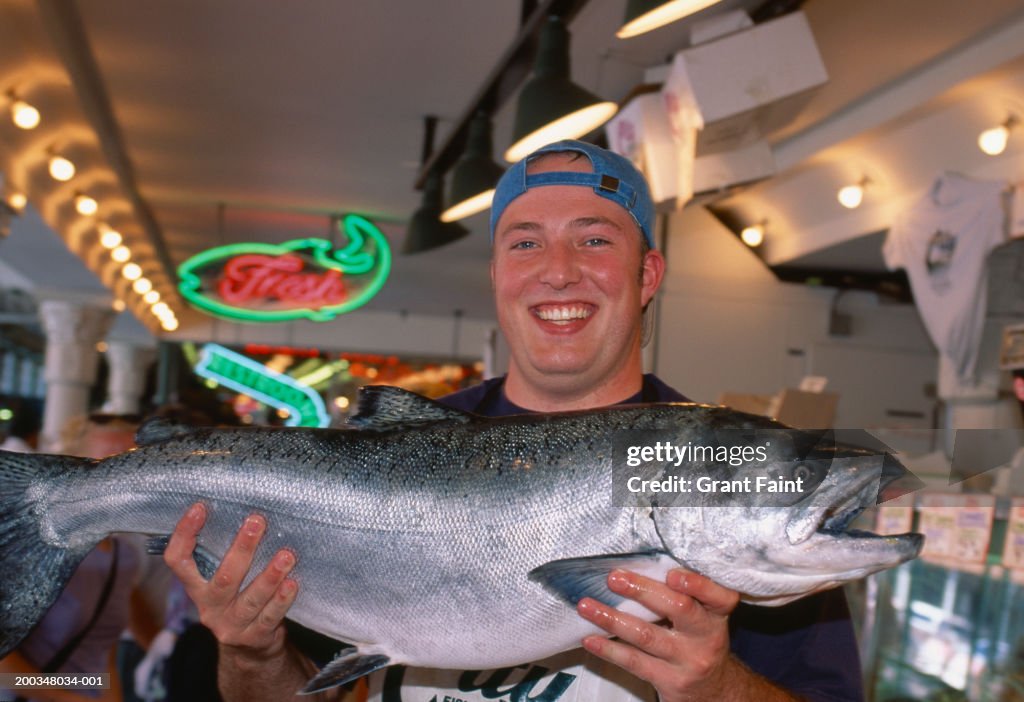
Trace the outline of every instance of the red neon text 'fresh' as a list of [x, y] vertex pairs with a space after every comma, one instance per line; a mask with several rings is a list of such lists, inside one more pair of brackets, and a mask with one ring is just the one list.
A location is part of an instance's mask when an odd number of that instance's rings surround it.
[[247, 254], [230, 259], [223, 268], [223, 276], [218, 280], [217, 290], [222, 299], [231, 304], [241, 304], [255, 299], [276, 300], [290, 304], [299, 304], [314, 309], [326, 305], [337, 304], [343, 301], [346, 295], [341, 272], [334, 269], [327, 270], [323, 273], [303, 272], [304, 264], [303, 259], [293, 254], [286, 254], [278, 257], [256, 254]]

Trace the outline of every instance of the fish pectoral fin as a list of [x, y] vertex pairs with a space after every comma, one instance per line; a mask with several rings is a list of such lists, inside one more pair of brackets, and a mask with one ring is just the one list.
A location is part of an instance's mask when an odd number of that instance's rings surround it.
[[574, 607], [584, 597], [592, 598], [614, 608], [623, 601], [623, 597], [612, 592], [607, 586], [607, 577], [612, 570], [619, 569], [642, 572], [647, 571], [664, 558], [671, 558], [667, 552], [658, 550], [640, 552], [584, 557], [551, 561], [531, 571], [528, 577]]
[[473, 415], [441, 404], [430, 399], [401, 388], [381, 385], [382, 386], [365, 386], [359, 389], [358, 411], [348, 419], [348, 425], [359, 429], [370, 430], [389, 430], [431, 422], [452, 421], [463, 423], [470, 421]]
[[[216, 572], [219, 565], [220, 560], [209, 551], [201, 546], [196, 546], [193, 552], [193, 559], [201, 576], [206, 580], [210, 580]], [[146, 542], [146, 551], [151, 555], [162, 555], [167, 548], [170, 540], [170, 535], [162, 535], [149, 538]]]
[[356, 649], [351, 649], [342, 653], [323, 668], [306, 685], [299, 694], [312, 694], [353, 681], [359, 678], [389, 665], [390, 661], [389, 657], [381, 654], [362, 654]]

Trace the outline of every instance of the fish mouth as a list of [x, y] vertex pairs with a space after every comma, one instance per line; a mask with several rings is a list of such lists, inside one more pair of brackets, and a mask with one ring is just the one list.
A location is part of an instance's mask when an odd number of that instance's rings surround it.
[[891, 557], [898, 563], [917, 556], [923, 546], [924, 538], [921, 534], [880, 535], [869, 531], [849, 528], [850, 524], [868, 507], [874, 505], [878, 495], [886, 486], [901, 477], [887, 470], [870, 471], [856, 479], [855, 483], [843, 490], [825, 490], [835, 494], [830, 500], [822, 493], [823, 501], [792, 520], [787, 527], [787, 535], [792, 545], [796, 545], [812, 539], [841, 540], [861, 551], [874, 553], [891, 552]]
[[816, 530], [817, 533], [835, 536], [846, 535], [873, 534], [859, 530], [848, 530], [849, 525], [863, 512], [866, 507], [864, 494], [867, 490], [863, 489], [826, 509], [822, 515], [822, 519]]

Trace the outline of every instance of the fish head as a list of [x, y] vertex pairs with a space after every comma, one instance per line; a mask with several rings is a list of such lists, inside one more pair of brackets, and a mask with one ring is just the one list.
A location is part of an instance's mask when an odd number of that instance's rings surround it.
[[738, 592], [744, 601], [773, 607], [900, 564], [917, 556], [923, 545], [922, 534], [880, 535], [848, 528], [861, 511], [876, 504], [883, 489], [910, 473], [883, 447], [857, 445], [837, 440], [833, 432], [804, 432], [775, 426], [750, 434], [749, 428], [721, 444], [763, 447], [763, 459], [728, 463], [717, 461], [666, 467], [662, 475], [674, 471], [677, 478], [688, 480], [689, 492], [661, 493], [652, 503], [652, 517], [663, 546], [684, 565]]

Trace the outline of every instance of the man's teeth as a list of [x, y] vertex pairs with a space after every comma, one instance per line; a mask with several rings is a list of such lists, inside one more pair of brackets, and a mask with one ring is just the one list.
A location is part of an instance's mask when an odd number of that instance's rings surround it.
[[591, 315], [591, 311], [586, 308], [572, 306], [574, 307], [565, 307], [538, 309], [537, 315], [541, 319], [547, 321], [567, 321], [577, 319], [586, 319]]

